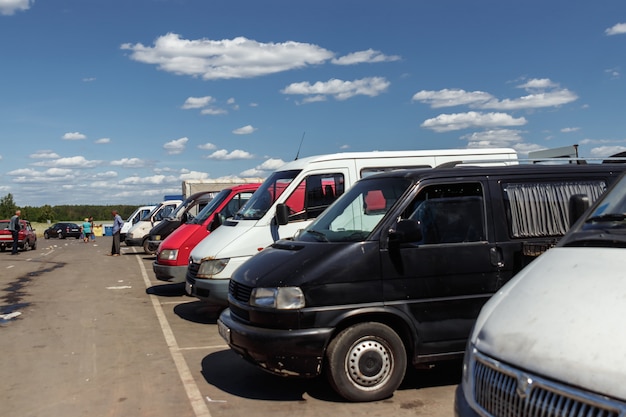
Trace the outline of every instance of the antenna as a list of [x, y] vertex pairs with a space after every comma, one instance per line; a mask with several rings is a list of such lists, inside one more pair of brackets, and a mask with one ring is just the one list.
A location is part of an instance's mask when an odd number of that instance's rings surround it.
[[301, 139], [298, 149], [295, 159], [296, 161], [299, 157], [299, 154], [304, 138], [306, 132], [304, 131], [302, 136]]

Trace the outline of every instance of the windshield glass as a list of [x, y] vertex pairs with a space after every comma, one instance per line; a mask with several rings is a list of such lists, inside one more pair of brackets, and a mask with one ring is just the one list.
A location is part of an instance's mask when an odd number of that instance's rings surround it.
[[163, 203], [160, 203], [156, 206], [148, 213], [141, 218], [141, 221], [151, 221], [151, 219], [152, 215], [158, 211], [163, 205]]
[[290, 170], [288, 171], [281, 171], [275, 172], [268, 177], [250, 199], [234, 216], [234, 220], [257, 220], [262, 218], [276, 200], [296, 177], [301, 170]]
[[298, 240], [309, 241], [334, 242], [357, 242], [365, 240], [379, 224], [391, 208], [413, 183], [410, 179], [393, 177], [359, 181], [325, 211], [308, 227], [299, 235]]
[[619, 180], [619, 181], [602, 199], [600, 203], [588, 216], [582, 226], [582, 230], [621, 228], [626, 227], [626, 175]]
[[217, 194], [213, 198], [198, 214], [190, 223], [197, 224], [202, 224], [207, 218], [211, 216], [214, 212], [220, 205], [230, 194], [231, 190], [229, 189], [224, 189]]

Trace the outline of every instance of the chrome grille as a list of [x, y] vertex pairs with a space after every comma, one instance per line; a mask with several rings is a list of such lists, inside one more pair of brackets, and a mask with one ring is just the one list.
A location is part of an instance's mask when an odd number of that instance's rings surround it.
[[474, 361], [472, 373], [474, 402], [481, 408], [481, 415], [493, 417], [626, 417], [626, 403], [611, 399], [541, 378], [511, 367], [474, 351]]
[[247, 286], [237, 282], [231, 279], [229, 283], [229, 294], [238, 301], [248, 304], [252, 290], [252, 287]]

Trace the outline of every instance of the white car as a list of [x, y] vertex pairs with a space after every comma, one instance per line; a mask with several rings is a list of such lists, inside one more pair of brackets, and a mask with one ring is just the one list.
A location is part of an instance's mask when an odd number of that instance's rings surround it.
[[504, 417], [545, 416], [626, 417], [626, 240], [626, 177], [622, 176], [570, 230], [554, 249], [550, 249], [520, 272], [484, 305], [473, 330], [465, 356], [462, 382], [456, 391], [455, 412], [457, 416]]

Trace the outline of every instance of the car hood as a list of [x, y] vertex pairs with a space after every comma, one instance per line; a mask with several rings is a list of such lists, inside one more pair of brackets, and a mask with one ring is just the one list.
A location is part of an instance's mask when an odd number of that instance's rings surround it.
[[624, 266], [626, 250], [615, 248], [557, 248], [551, 249], [534, 261], [507, 284], [484, 307], [477, 321], [471, 340], [478, 350], [498, 359], [539, 375], [626, 401], [626, 335], [624, 321], [626, 317], [626, 270]]

